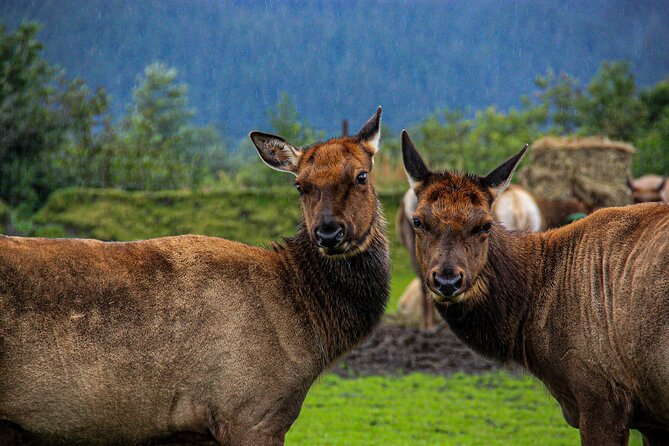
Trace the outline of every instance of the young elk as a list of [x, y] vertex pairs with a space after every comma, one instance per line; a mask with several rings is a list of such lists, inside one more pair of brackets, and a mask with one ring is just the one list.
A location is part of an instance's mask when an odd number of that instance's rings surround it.
[[542, 233], [509, 231], [495, 224], [490, 212], [491, 204], [506, 187], [527, 146], [484, 177], [468, 174], [430, 172], [407, 135], [403, 131], [402, 144], [405, 169], [419, 200], [412, 221], [416, 234], [417, 259], [424, 279], [441, 314], [454, 332], [473, 349], [490, 358], [518, 363], [542, 380], [561, 405], [565, 419], [571, 426], [579, 428], [583, 445], [627, 445], [630, 427], [640, 430], [649, 445], [669, 444], [669, 277], [665, 269], [669, 261], [669, 206], [649, 204], [599, 210], [590, 216], [562, 228]]
[[[539, 231], [543, 230], [544, 220], [537, 201], [527, 190], [519, 186], [511, 185], [495, 201], [491, 209], [491, 214], [495, 220], [508, 229], [520, 229], [534, 231]], [[411, 263], [415, 273], [420, 277], [420, 269], [416, 259], [415, 246], [415, 234], [412, 222], [412, 217], [417, 205], [417, 197], [413, 190], [409, 189], [404, 195], [396, 217], [396, 229], [400, 240], [408, 252]], [[422, 287], [414, 287], [413, 281], [409, 286], [400, 302], [400, 310], [407, 313], [411, 312], [415, 308], [420, 307], [421, 323], [422, 328], [431, 329], [437, 321], [435, 317], [433, 301], [427, 299]], [[417, 306], [415, 299], [419, 301]]]
[[373, 160], [379, 144], [381, 108], [356, 136], [334, 139], [301, 149], [276, 136], [255, 132], [249, 134], [263, 160], [272, 168], [294, 174], [301, 199], [304, 220], [296, 236], [265, 250], [214, 237], [184, 236], [125, 243], [106, 243], [93, 240], [65, 240], [0, 237], [0, 421], [0, 444], [142, 444], [166, 442], [236, 445], [280, 445], [298, 414], [309, 387], [323, 370], [370, 334], [384, 312], [389, 292], [389, 249], [379, 202], [370, 180]]

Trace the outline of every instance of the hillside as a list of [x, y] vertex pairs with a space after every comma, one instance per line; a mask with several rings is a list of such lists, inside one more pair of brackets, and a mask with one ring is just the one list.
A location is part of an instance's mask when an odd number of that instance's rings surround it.
[[197, 108], [199, 121], [217, 123], [237, 140], [252, 128], [267, 127], [266, 110], [276, 103], [282, 90], [294, 98], [301, 115], [331, 135], [338, 131], [342, 117], [358, 124], [380, 103], [386, 108], [385, 121], [396, 130], [411, 125], [439, 107], [470, 107], [474, 110], [493, 103], [503, 108], [518, 104], [519, 97], [534, 90], [533, 79], [550, 68], [566, 71], [583, 80], [589, 79], [603, 60], [629, 59], [642, 86], [657, 82], [669, 73], [669, 8], [666, 1], [637, 2], [626, 0], [503, 2], [488, 0], [473, 2], [409, 2], [325, 1], [247, 2], [239, 0], [185, 2], [178, 0], [142, 1], [0, 0], [1, 19], [11, 28], [29, 18], [44, 23], [40, 38], [44, 42], [47, 59], [66, 68], [69, 75], [83, 76], [91, 86], [104, 85], [113, 97], [117, 115], [128, 102], [137, 74], [151, 61], [161, 61], [177, 67], [190, 87], [191, 103]]

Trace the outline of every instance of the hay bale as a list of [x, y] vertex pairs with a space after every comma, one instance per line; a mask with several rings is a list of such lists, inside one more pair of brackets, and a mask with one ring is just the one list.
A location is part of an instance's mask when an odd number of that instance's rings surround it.
[[629, 144], [598, 137], [568, 138], [546, 137], [535, 142], [529, 152], [528, 162], [518, 175], [519, 182], [534, 193], [538, 198], [557, 200], [579, 199], [590, 207], [611, 206], [619, 206], [631, 203], [631, 195], [625, 180], [631, 175], [632, 157], [636, 150]]

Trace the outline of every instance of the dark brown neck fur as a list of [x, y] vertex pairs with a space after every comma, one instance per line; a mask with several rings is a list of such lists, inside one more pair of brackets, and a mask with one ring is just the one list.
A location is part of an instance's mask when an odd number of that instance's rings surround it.
[[468, 292], [472, 293], [465, 302], [437, 306], [439, 311], [456, 335], [477, 352], [489, 358], [505, 362], [511, 359], [527, 367], [527, 355], [523, 329], [531, 314], [531, 304], [536, 295], [535, 290], [541, 266], [541, 259], [538, 238], [531, 234], [507, 230], [498, 227], [493, 229], [489, 240], [488, 260], [476, 281], [481, 281], [481, 288], [475, 287]]
[[389, 246], [385, 231], [385, 222], [380, 211], [380, 205], [377, 199], [377, 211], [369, 236], [369, 246], [365, 251], [354, 256], [342, 258], [327, 257], [320, 252], [307, 233], [306, 229], [301, 225], [296, 236], [285, 241], [285, 247], [282, 252], [294, 275], [294, 294], [299, 298], [307, 313], [322, 346], [323, 352], [323, 367], [327, 366], [354, 347], [368, 336], [379, 322], [385, 310], [389, 296], [390, 270]]

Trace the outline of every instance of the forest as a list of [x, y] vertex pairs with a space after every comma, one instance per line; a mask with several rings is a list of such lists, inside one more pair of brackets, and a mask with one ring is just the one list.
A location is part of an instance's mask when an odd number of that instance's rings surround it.
[[503, 2], [492, 0], [469, 2], [426, 1], [404, 2], [341, 0], [251, 2], [235, 0], [185, 2], [178, 0], [126, 1], [27, 0], [21, 1], [1, 0], [0, 17], [13, 32], [23, 21], [39, 21], [43, 26], [39, 38], [46, 43], [44, 58], [64, 68], [70, 77], [83, 77], [91, 88], [104, 87], [110, 97], [110, 110], [118, 121], [130, 100], [139, 75], [149, 63], [161, 62], [178, 70], [180, 80], [188, 85], [191, 105], [198, 110], [194, 122], [213, 125], [236, 145], [255, 126], [268, 125], [266, 110], [279, 102], [282, 92], [289, 96], [302, 116], [329, 135], [339, 131], [342, 118], [361, 123], [379, 103], [386, 108], [385, 125], [397, 132], [424, 119], [426, 115], [444, 107], [464, 111], [468, 118], [488, 106], [504, 111], [521, 106], [521, 96], [535, 93], [534, 79], [551, 68], [587, 82], [598, 70], [601, 61], [628, 60], [640, 88], [662, 81], [669, 69], [669, 9], [664, 1], [596, 0], [590, 1], [566, 0], [556, 3], [549, 0]]
[[[24, 216], [29, 216], [45, 202], [51, 192], [66, 187], [118, 188], [128, 190], [211, 189], [248, 187], [289, 186], [288, 179], [258, 167], [260, 161], [246, 138], [236, 142], [217, 127], [200, 123], [190, 97], [191, 86], [185, 83], [177, 68], [158, 62], [149, 64], [137, 75], [131, 98], [121, 115], [115, 117], [111, 105], [112, 100], [105, 87], [92, 88], [82, 77], [69, 77], [63, 69], [48, 62], [44, 56], [45, 48], [39, 37], [39, 24], [26, 22], [13, 32], [3, 28], [0, 35], [0, 100], [3, 108], [0, 112], [0, 199]], [[503, 110], [493, 106], [476, 109], [443, 107], [425, 116], [410, 128], [431, 162], [444, 168], [486, 171], [497, 160], [544, 135], [599, 135], [630, 142], [637, 147], [633, 174], [652, 173], [667, 174], [669, 168], [669, 78], [647, 87], [640, 86], [627, 61], [603, 62], [591, 79], [581, 80], [566, 72], [549, 70], [533, 76], [533, 89], [518, 98], [519, 106]], [[297, 145], [310, 144], [326, 136], [327, 132], [312, 124], [286, 92], [264, 112], [269, 129]], [[396, 190], [406, 187], [402, 169], [398, 162], [399, 142], [397, 132], [385, 130], [378, 177], [381, 189]], [[394, 111], [386, 108], [388, 116]]]

